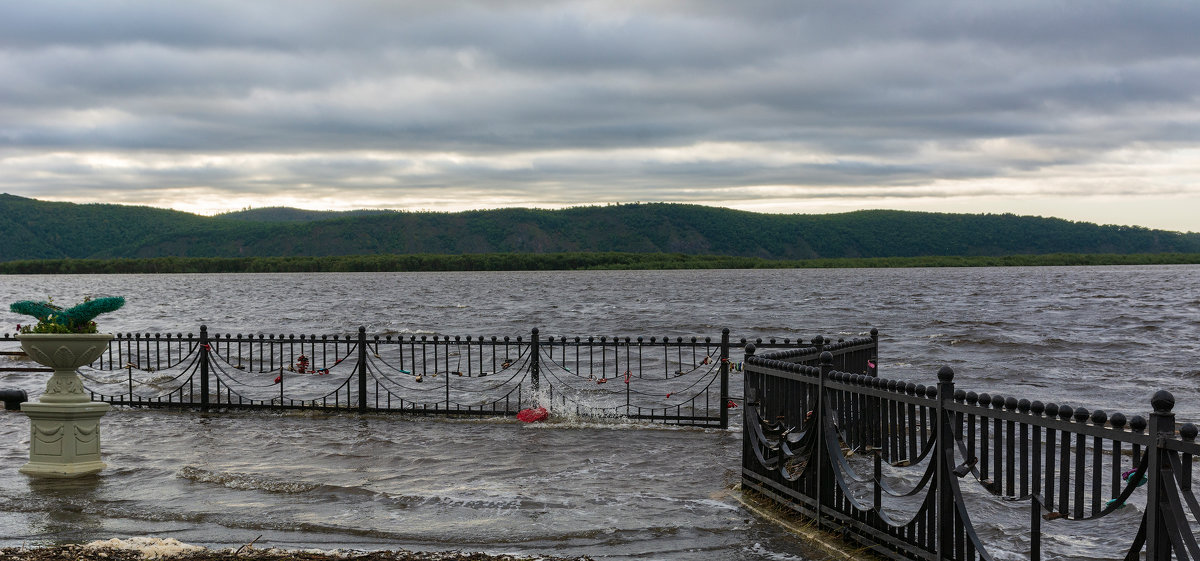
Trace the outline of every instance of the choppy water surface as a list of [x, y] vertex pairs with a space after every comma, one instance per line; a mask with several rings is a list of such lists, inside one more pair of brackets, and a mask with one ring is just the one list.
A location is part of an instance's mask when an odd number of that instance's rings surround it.
[[[28, 420], [16, 413], [0, 414], [0, 546], [140, 535], [170, 536], [200, 544], [239, 545], [259, 536], [268, 545], [373, 548], [390, 547], [582, 554], [614, 559], [807, 559], [800, 541], [754, 518], [726, 493], [739, 476], [740, 434], [736, 431], [649, 428], [631, 423], [566, 421], [532, 427], [508, 420], [461, 421], [349, 415], [213, 414], [118, 410], [104, 418], [104, 451], [109, 467], [99, 478], [64, 485], [28, 479], [15, 470], [28, 459]], [[1171, 389], [1180, 420], [1200, 420], [1200, 266], [1065, 268], [384, 274], [0, 276], [0, 302], [53, 297], [69, 305], [87, 295], [126, 295], [127, 307], [101, 319], [104, 328], [122, 332], [196, 332], [203, 323], [215, 332], [348, 334], [364, 325], [370, 333], [517, 336], [538, 326], [545, 335], [717, 336], [725, 326], [737, 337], [855, 336], [877, 327], [881, 333], [881, 375], [930, 383], [940, 365], [952, 365], [960, 388], [1144, 415], [1155, 389]], [[0, 373], [0, 389], [19, 388], [40, 395], [44, 374]], [[0, 325], [14, 326], [26, 318], [2, 311]]]

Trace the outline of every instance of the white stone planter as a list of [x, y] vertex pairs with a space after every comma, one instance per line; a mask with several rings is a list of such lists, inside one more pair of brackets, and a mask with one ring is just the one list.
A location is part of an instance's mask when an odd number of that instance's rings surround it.
[[103, 354], [113, 336], [109, 334], [19, 334], [18, 338], [24, 350], [34, 361], [54, 369], [44, 393], [38, 402], [23, 402], [20, 409], [31, 419], [30, 450], [30, 461], [19, 470], [31, 476], [66, 478], [96, 474], [106, 466], [100, 459], [100, 440], [99, 419], [111, 408], [107, 403], [91, 402], [75, 369], [91, 363]]
[[84, 391], [81, 379], [76, 372], [78, 368], [93, 363], [107, 348], [114, 335], [108, 334], [20, 334], [16, 337], [20, 340], [22, 348], [31, 359], [55, 370], [47, 384], [46, 390], [39, 401], [46, 403], [74, 403], [91, 402]]

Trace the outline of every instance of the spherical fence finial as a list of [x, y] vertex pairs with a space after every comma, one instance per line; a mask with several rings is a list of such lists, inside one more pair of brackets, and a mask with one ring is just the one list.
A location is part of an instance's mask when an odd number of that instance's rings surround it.
[[828, 351], [823, 351], [819, 357], [821, 365], [833, 365], [833, 357], [832, 353]]
[[1159, 390], [1151, 397], [1151, 404], [1155, 412], [1161, 414], [1170, 413], [1175, 404], [1175, 398], [1169, 391], [1163, 390]]
[[745, 352], [744, 350], [745, 355], [750, 356], [754, 355], [756, 348], [754, 344], [750, 343], [745, 346]]
[[954, 373], [952, 369], [948, 366], [943, 366], [938, 372], [938, 378], [940, 382], [952, 382], [954, 377]]
[[1185, 423], [1180, 429], [1180, 433], [1183, 438], [1190, 441], [1195, 440], [1197, 436], [1198, 430], [1196, 425], [1192, 423]]

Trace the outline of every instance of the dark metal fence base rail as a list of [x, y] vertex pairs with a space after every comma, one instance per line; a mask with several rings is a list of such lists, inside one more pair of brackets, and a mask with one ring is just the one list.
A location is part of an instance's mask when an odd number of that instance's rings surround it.
[[[990, 560], [998, 538], [1032, 560], [1042, 560], [1044, 528], [1056, 524], [1056, 533], [1069, 534], [1072, 522], [1103, 519], [1130, 504], [1143, 505], [1140, 527], [1112, 527], [1112, 536], [1128, 536], [1128, 543], [1110, 554], [1112, 559], [1200, 559], [1197, 537], [1200, 509], [1193, 483], [1197, 427], [1189, 422], [1177, 428], [1172, 410], [1175, 398], [1163, 390], [1151, 398], [1152, 413], [1147, 418], [955, 389], [953, 370], [942, 368], [935, 384], [927, 385], [879, 378], [874, 355], [859, 354], [858, 348], [878, 349], [864, 340], [826, 346], [814, 362], [810, 348], [757, 354], [753, 344], [746, 349], [742, 484], [832, 531], [841, 532], [891, 559]], [[1028, 513], [1015, 519], [989, 519], [988, 527], [1005, 526], [1007, 530], [980, 532], [971, 517], [972, 506], [992, 501], [1026, 503]], [[989, 508], [991, 518], [1001, 517], [1012, 508]], [[1056, 559], [1073, 552], [1055, 552]]]

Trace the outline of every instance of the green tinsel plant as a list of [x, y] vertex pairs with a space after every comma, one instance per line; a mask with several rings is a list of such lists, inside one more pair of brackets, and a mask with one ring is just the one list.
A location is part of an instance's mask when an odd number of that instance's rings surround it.
[[11, 304], [10, 311], [38, 318], [38, 323], [34, 325], [18, 325], [18, 330], [22, 333], [97, 333], [97, 327], [94, 318], [101, 314], [114, 311], [122, 307], [125, 302], [124, 297], [109, 297], [93, 299], [86, 296], [83, 302], [67, 310], [53, 303], [52, 298], [44, 302], [22, 301]]

